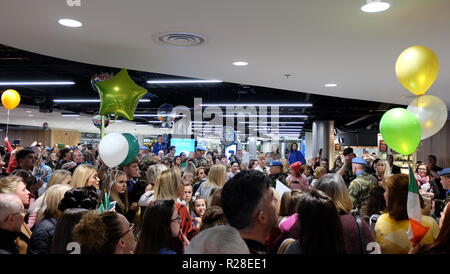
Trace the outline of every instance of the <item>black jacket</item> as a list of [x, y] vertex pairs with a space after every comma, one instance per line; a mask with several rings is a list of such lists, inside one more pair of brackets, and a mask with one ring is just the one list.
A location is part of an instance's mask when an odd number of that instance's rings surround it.
[[16, 245], [15, 241], [19, 236], [20, 232], [12, 232], [7, 230], [1, 229], [0, 230], [0, 254], [19, 254], [19, 251]]
[[46, 254], [50, 253], [54, 233], [57, 221], [53, 218], [47, 216], [34, 226], [31, 238], [27, 250], [27, 254]]

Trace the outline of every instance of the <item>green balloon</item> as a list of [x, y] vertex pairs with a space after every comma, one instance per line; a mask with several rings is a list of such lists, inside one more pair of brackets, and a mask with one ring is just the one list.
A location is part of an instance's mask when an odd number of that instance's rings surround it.
[[147, 92], [147, 90], [136, 84], [130, 77], [127, 70], [123, 69], [110, 79], [94, 83], [99, 93], [101, 102], [100, 107], [99, 114], [102, 115], [115, 114], [115, 118], [121, 116], [129, 120], [134, 120], [134, 113], [139, 101]]
[[418, 119], [414, 114], [407, 110], [402, 108], [394, 108], [385, 113], [381, 119], [380, 124], [380, 131], [385, 143], [395, 151], [404, 155], [409, 155], [413, 153], [419, 145], [421, 138], [421, 134], [422, 132], [420, 123]]
[[120, 165], [121, 166], [125, 166], [129, 164], [135, 160], [139, 152], [139, 144], [137, 139], [131, 134], [127, 133], [123, 133], [122, 135], [126, 138], [129, 146], [128, 153], [125, 159]]

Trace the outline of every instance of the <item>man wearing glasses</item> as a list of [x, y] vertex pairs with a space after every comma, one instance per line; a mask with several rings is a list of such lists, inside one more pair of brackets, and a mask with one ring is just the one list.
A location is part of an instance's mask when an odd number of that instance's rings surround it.
[[15, 241], [20, 235], [21, 227], [24, 221], [25, 211], [22, 203], [19, 198], [15, 194], [7, 193], [0, 193], [0, 254], [19, 254], [19, 251], [15, 242]]

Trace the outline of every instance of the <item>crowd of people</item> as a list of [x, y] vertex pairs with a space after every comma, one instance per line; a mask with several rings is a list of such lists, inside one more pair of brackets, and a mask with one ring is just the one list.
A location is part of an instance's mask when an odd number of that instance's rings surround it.
[[[272, 153], [262, 153], [246, 162], [242, 149], [229, 157], [199, 146], [190, 154], [181, 153], [177, 156], [176, 147], [166, 145], [158, 135], [158, 142], [151, 147], [141, 146], [139, 154], [133, 162], [116, 168], [108, 168], [101, 160], [94, 145], [82, 145], [61, 149], [57, 146], [50, 148], [36, 142], [28, 147], [13, 146], [5, 138], [5, 148], [2, 152], [0, 188], [0, 253], [41, 254], [231, 254], [321, 254], [359, 254], [372, 253], [395, 254], [420, 253], [450, 253], [450, 210], [448, 205], [450, 184], [450, 168], [436, 167], [436, 157], [430, 155], [426, 162], [418, 162], [415, 167], [415, 175], [420, 191], [423, 225], [430, 228], [419, 244], [412, 245], [407, 236], [408, 224], [407, 203], [409, 178], [393, 162], [393, 158], [357, 157], [351, 148], [346, 148], [330, 170], [327, 159], [315, 157], [307, 162], [295, 143], [291, 146], [289, 154], [283, 155], [275, 148]], [[290, 190], [280, 192], [279, 184]]]

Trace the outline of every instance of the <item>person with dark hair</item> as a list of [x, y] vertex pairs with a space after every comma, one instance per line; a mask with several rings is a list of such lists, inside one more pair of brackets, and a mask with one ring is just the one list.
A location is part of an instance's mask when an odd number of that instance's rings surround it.
[[356, 156], [351, 147], [346, 147], [343, 152], [344, 160], [343, 164], [340, 169], [336, 171], [336, 173], [342, 176], [347, 186], [347, 188], [350, 184], [356, 177], [353, 173], [352, 168], [352, 159], [356, 157]]
[[[189, 242], [182, 234], [180, 224], [180, 218], [174, 200], [158, 200], [150, 203], [145, 212], [144, 215], [141, 232], [136, 247], [135, 254], [174, 254], [178, 253], [181, 254]], [[182, 235], [185, 247], [181, 248], [179, 239]]]
[[[397, 174], [388, 178], [384, 184], [385, 192], [384, 194], [387, 206], [384, 214], [379, 217], [376, 223], [375, 230], [376, 240], [380, 246], [382, 254], [407, 254], [412, 246], [407, 234], [409, 223], [407, 208], [409, 177], [405, 174]], [[435, 220], [431, 217], [422, 215], [421, 225], [429, 228], [428, 232], [425, 235], [420, 242], [421, 245], [432, 244], [439, 234], [439, 229]], [[420, 195], [421, 207], [423, 207], [423, 200]]]
[[388, 155], [387, 158], [387, 160], [391, 169], [391, 174], [401, 174], [401, 168], [399, 166], [395, 165], [394, 164], [394, 159], [393, 155]]
[[238, 229], [242, 237], [246, 242], [252, 254], [263, 254], [267, 253], [267, 249], [265, 245], [265, 239], [277, 224], [277, 202], [274, 195], [273, 189], [269, 187], [271, 183], [269, 178], [263, 173], [259, 171], [241, 171], [225, 184], [222, 190], [221, 196], [222, 208], [230, 225]]
[[96, 188], [93, 186], [84, 186], [86, 187], [72, 189], [65, 192], [63, 199], [59, 202], [58, 209], [63, 213], [66, 209], [75, 208], [82, 208], [90, 210], [96, 209], [99, 201]]
[[298, 204], [299, 231], [298, 240], [291, 242], [285, 249], [284, 254], [345, 254], [346, 252], [341, 221], [336, 207], [333, 201], [324, 193], [318, 190], [312, 189], [310, 192], [303, 194]]
[[420, 244], [416, 245], [410, 253], [427, 254], [450, 254], [450, 207], [448, 203], [444, 209], [441, 213], [441, 216], [439, 224], [440, 230], [439, 234], [433, 244], [422, 246]]
[[443, 170], [443, 168], [438, 166], [437, 165], [437, 160], [436, 156], [432, 155], [428, 155], [427, 160], [428, 160], [427, 167], [428, 165], [430, 175], [432, 180], [436, 186], [437, 188], [437, 192], [435, 196], [435, 198], [440, 199], [445, 199], [445, 193], [439, 174], [439, 172]]
[[384, 196], [385, 189], [381, 186], [376, 186], [369, 192], [369, 196], [367, 201], [365, 205], [362, 209], [361, 212], [372, 231], [374, 232], [376, 222], [378, 218], [384, 211], [386, 207], [386, 202]]
[[236, 174], [240, 172], [239, 167], [239, 163], [237, 161], [233, 161], [232, 163], [231, 161], [230, 168], [231, 166], [231, 171], [226, 174], [226, 181], [228, 181], [233, 178]]
[[76, 224], [78, 224], [83, 215], [90, 211], [84, 208], [83, 208], [70, 208], [65, 210], [61, 216], [57, 221], [55, 229], [52, 243], [51, 254], [67, 254], [72, 250], [68, 250], [68, 244], [73, 242], [73, 236], [72, 231]]
[[163, 158], [168, 158], [172, 160], [172, 162], [175, 156], [176, 151], [176, 147], [174, 146], [170, 146], [168, 149], [167, 155]]
[[224, 213], [221, 207], [216, 205], [214, 205], [207, 208], [202, 218], [201, 227], [200, 226], [200, 231], [204, 230], [208, 228], [220, 225], [224, 225], [228, 224], [228, 222]]
[[56, 169], [61, 169], [63, 165], [71, 161], [72, 157], [72, 150], [69, 148], [65, 148], [61, 150], [60, 149], [59, 159], [58, 163], [56, 167]]
[[290, 165], [294, 164], [296, 162], [301, 162], [302, 165], [306, 164], [306, 160], [302, 152], [298, 150], [298, 146], [297, 143], [293, 143], [291, 146], [289, 155], [288, 160]]
[[154, 144], [152, 149], [152, 153], [155, 153], [153, 154], [158, 155], [158, 153], [160, 150], [164, 151], [164, 154], [166, 154], [166, 144], [162, 142], [162, 135], [158, 135], [157, 138], [157, 143]]
[[248, 170], [255, 170], [259, 165], [258, 160], [254, 159], [251, 159], [249, 162], [248, 166]]
[[23, 149], [16, 153], [16, 158], [18, 165], [16, 169], [23, 169], [28, 171], [32, 171], [36, 161], [35, 154], [36, 153], [32, 150], [27, 149]]
[[123, 215], [120, 214], [113, 211], [108, 211], [100, 213], [94, 211], [90, 211], [82, 216], [79, 223], [73, 229], [73, 240], [81, 245], [81, 254], [133, 254], [136, 244], [133, 232], [134, 224], [130, 224]]

